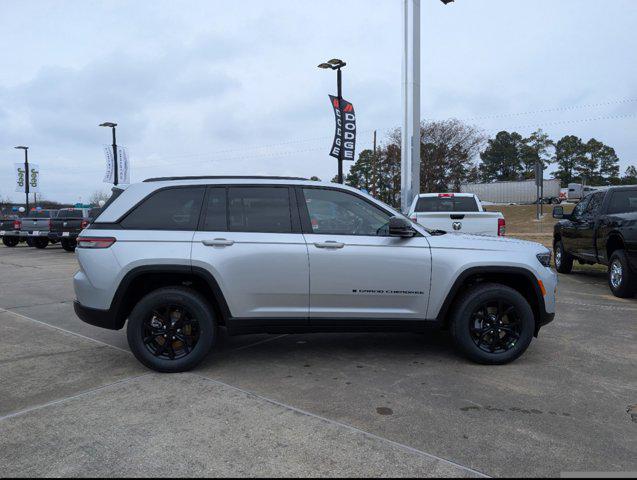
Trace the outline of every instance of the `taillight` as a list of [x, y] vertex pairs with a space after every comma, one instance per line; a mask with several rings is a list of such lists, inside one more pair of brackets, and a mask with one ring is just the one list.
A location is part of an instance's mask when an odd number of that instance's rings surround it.
[[52, 228], [52, 221], [50, 218], [48, 221], [48, 229], [51, 230]]
[[108, 248], [116, 242], [116, 238], [110, 237], [78, 237], [77, 242], [77, 248], [96, 249], [103, 249]]
[[14, 220], [13, 225], [14, 230], [20, 230], [21, 226], [21, 220]]
[[89, 221], [85, 219], [81, 221], [81, 228], [82, 230], [87, 228], [89, 225]]
[[504, 218], [499, 218], [498, 221], [498, 236], [505, 236], [506, 230], [506, 223]]
[[413, 217], [411, 217], [410, 220], [415, 223], [417, 223], [417, 217], [415, 216]]

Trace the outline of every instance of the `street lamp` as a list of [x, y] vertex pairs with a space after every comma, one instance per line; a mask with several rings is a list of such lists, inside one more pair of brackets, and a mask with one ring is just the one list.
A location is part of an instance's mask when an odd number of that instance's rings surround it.
[[113, 153], [114, 175], [114, 185], [118, 185], [118, 160], [117, 153], [116, 134], [116, 130], [117, 124], [110, 122], [104, 122], [98, 126], [103, 127], [112, 128], [112, 143]]
[[26, 211], [26, 215], [28, 215], [29, 209], [29, 176], [28, 153], [28, 146], [16, 146], [15, 149], [23, 150], [25, 155], [25, 161], [24, 159], [25, 169], [25, 190], [26, 200], [25, 205]]
[[[344, 61], [335, 58], [323, 63], [319, 64], [317, 68], [324, 69], [337, 70], [337, 94], [340, 110], [342, 107], [342, 74], [341, 69], [347, 65]], [[338, 183], [344, 183], [343, 178], [343, 149], [342, 128], [341, 131], [341, 144], [339, 149], [338, 164]]]

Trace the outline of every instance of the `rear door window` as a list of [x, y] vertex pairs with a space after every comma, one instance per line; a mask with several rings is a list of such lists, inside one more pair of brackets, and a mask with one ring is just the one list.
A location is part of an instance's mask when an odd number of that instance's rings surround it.
[[613, 192], [610, 201], [608, 209], [608, 213], [613, 214], [637, 212], [637, 189], [633, 190], [626, 190]]
[[126, 229], [149, 230], [174, 230], [183, 231], [196, 230], [206, 187], [189, 187], [187, 188], [173, 188], [157, 191], [145, 200], [124, 218], [121, 223], [122, 227]]
[[479, 210], [477, 203], [474, 197], [458, 197], [442, 196], [440, 197], [422, 197], [418, 200], [415, 211], [419, 213], [432, 212], [478, 212]]
[[241, 232], [286, 233], [292, 233], [290, 195], [288, 187], [229, 187], [228, 192], [228, 231]]

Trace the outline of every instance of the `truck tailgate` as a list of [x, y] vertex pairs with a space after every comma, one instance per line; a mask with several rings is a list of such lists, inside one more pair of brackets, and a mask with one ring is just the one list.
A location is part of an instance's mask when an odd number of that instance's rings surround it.
[[499, 212], [428, 212], [424, 213], [416, 213], [412, 214], [418, 223], [428, 228], [432, 229], [443, 230], [449, 232], [454, 232], [496, 236], [498, 235], [498, 219], [503, 217]]

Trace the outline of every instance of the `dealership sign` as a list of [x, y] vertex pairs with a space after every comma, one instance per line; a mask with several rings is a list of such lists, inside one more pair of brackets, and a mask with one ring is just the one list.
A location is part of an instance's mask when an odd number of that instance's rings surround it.
[[330, 154], [332, 157], [354, 161], [355, 157], [356, 129], [356, 118], [354, 108], [352, 104], [345, 100], [337, 97], [330, 95], [329, 97], [335, 114], [336, 128], [334, 140]]
[[[130, 183], [130, 174], [128, 154], [128, 150], [124, 147], [117, 146], [118, 180], [117, 184], [122, 184], [126, 185]], [[113, 147], [109, 145], [105, 145], [104, 150], [106, 162], [106, 173], [103, 181], [106, 183], [115, 183], [114, 159], [113, 156]]]
[[23, 164], [19, 163], [14, 164], [16, 179], [16, 192], [26, 192], [27, 181], [30, 194], [31, 193], [38, 193], [40, 189], [39, 179], [40, 175], [39, 166], [36, 164], [30, 164], [28, 175]]

